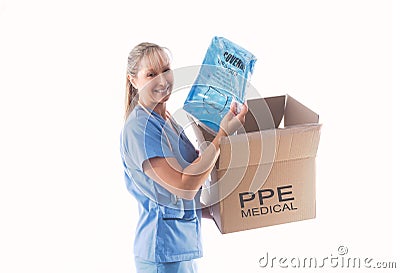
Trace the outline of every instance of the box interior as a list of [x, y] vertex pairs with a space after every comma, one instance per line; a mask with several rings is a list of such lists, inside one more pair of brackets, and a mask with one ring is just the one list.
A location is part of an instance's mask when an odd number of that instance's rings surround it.
[[287, 95], [247, 100], [249, 109], [245, 119], [244, 130], [241, 130], [237, 133], [246, 133], [290, 126], [314, 123], [319, 123], [319, 116], [314, 112], [290, 96]]

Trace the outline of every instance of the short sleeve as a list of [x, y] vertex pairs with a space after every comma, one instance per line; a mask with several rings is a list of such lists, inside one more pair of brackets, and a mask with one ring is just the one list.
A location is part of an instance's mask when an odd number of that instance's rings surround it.
[[127, 157], [128, 155], [138, 168], [143, 171], [142, 165], [144, 161], [156, 157], [161, 157], [165, 158], [170, 157], [174, 157], [169, 140], [159, 121], [157, 119], [147, 116], [143, 116], [132, 120], [125, 124], [123, 139], [125, 141], [124, 146]]

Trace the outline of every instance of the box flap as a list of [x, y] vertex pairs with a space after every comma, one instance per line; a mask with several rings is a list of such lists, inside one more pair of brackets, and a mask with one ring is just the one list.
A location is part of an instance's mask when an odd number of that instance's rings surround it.
[[247, 101], [249, 110], [247, 114], [246, 114], [244, 127], [247, 132], [251, 132], [265, 130], [274, 128], [278, 128], [283, 116], [284, 112], [285, 100], [285, 96], [278, 96], [274, 97], [253, 99]]
[[278, 128], [282, 120], [283, 114], [284, 116], [285, 100], [285, 96], [276, 96], [274, 97], [270, 97], [266, 98], [266, 103], [267, 101], [268, 106], [273, 117], [275, 127], [273, 128]]
[[275, 162], [298, 159], [303, 158], [316, 157], [319, 142], [321, 125], [319, 124], [314, 125], [310, 125], [298, 126], [281, 129], [276, 130], [277, 143], [278, 141], [276, 152]]
[[314, 112], [293, 98], [291, 96], [287, 95], [285, 111], [284, 125], [287, 126], [306, 124], [313, 123], [318, 123], [319, 121], [319, 115]]
[[287, 128], [281, 128], [226, 137], [222, 139], [220, 145], [221, 151], [218, 168], [220, 170], [231, 168], [237, 168], [255, 165], [267, 164], [275, 162], [316, 156], [319, 142], [321, 124], [309, 124], [301, 126], [295, 126]]
[[220, 156], [218, 169], [222, 169], [244, 167], [251, 165], [257, 165], [271, 163], [274, 161], [275, 153], [275, 149], [277, 141], [275, 128], [270, 130], [267, 130], [225, 137], [220, 141]]

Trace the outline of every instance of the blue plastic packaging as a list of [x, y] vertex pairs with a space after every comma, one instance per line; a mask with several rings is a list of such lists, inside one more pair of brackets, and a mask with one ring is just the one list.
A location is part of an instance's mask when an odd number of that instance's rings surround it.
[[243, 104], [246, 96], [246, 90], [257, 59], [253, 54], [243, 48], [223, 37], [214, 37], [207, 51], [198, 75], [185, 101], [183, 109], [188, 113], [198, 119], [210, 132], [215, 134], [219, 129], [219, 125], [222, 119], [228, 112], [232, 101], [236, 101]]

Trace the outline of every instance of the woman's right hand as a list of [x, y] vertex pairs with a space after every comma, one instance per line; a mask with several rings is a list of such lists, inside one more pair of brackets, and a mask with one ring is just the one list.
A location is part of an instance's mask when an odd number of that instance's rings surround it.
[[237, 111], [237, 103], [232, 101], [229, 112], [225, 115], [220, 124], [220, 129], [218, 133], [224, 136], [227, 136], [232, 134], [236, 131], [241, 127], [242, 127], [245, 121], [245, 116], [248, 111], [248, 107], [246, 101], [242, 106], [242, 108], [240, 112], [236, 115]]

